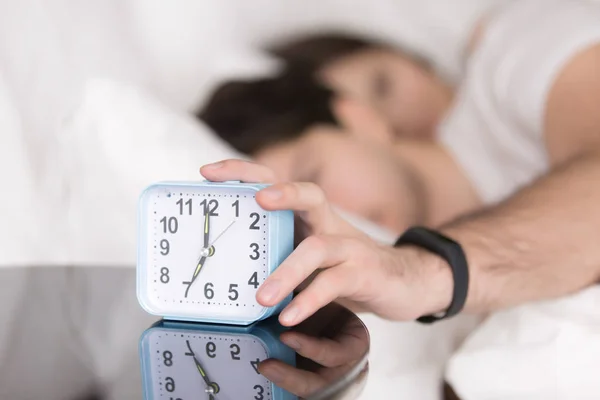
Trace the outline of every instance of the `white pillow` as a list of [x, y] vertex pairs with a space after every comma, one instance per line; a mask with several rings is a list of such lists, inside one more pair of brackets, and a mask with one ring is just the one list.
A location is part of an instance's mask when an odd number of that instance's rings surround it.
[[243, 157], [219, 139], [194, 117], [174, 111], [134, 86], [107, 80], [93, 80], [86, 85], [83, 101], [65, 125], [61, 141], [61, 158], [65, 163], [65, 171], [69, 185], [67, 227], [69, 260], [72, 265], [135, 265], [136, 251], [136, 210], [138, 196], [147, 185], [160, 180], [202, 180], [197, 168], [206, 163], [228, 158], [238, 158]]
[[39, 216], [43, 214], [37, 212], [39, 207], [36, 203], [37, 193], [35, 162], [29, 153], [30, 147], [22, 128], [22, 116], [0, 69], [0, 181], [2, 185], [2, 194], [0, 198], [0, 218], [2, 222], [0, 226], [0, 267], [28, 264], [29, 257], [37, 257], [44, 250], [30, 244], [39, 242], [42, 237]]

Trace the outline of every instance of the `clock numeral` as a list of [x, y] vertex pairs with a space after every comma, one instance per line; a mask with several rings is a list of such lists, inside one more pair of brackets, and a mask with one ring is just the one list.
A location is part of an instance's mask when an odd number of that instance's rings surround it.
[[209, 201], [205, 199], [199, 204], [203, 207], [204, 211], [204, 215], [208, 213], [209, 216], [217, 216], [219, 215], [216, 211], [218, 207], [218, 201], [214, 199]]
[[168, 240], [167, 239], [163, 239], [160, 241], [160, 245], [161, 251], [160, 250], [161, 255], [168, 255], [170, 251], [170, 244]]
[[258, 369], [258, 366], [260, 362], [260, 359], [257, 358], [255, 361], [250, 361], [250, 363], [254, 369], [256, 373], [260, 375], [260, 373]]
[[165, 389], [169, 392], [174, 392], [175, 390], [175, 383], [174, 379], [170, 377], [166, 377], [165, 380]]
[[163, 232], [165, 233], [169, 233], [174, 234], [177, 232], [178, 228], [178, 221], [176, 217], [172, 217], [168, 218], [167, 217], [163, 217], [160, 221], [163, 225]]
[[181, 199], [176, 202], [176, 203], [179, 207], [179, 211], [180, 215], [183, 215], [184, 213], [184, 205], [187, 206], [188, 214], [188, 215], [192, 215], [192, 200], [190, 199], [188, 200], [184, 203], [183, 199]]
[[255, 384], [254, 389], [257, 390], [257, 394], [254, 397], [255, 400], [263, 400], [264, 398], [263, 393], [264, 395], [264, 388], [260, 385], [256, 385]]
[[254, 287], [256, 290], [259, 285], [257, 272], [254, 272], [248, 281], [248, 285], [250, 285]]
[[235, 289], [239, 286], [236, 284], [230, 284], [229, 289], [229, 293], [231, 294], [227, 297], [231, 300], [234, 301], [238, 299], [239, 295], [238, 291]]
[[169, 351], [167, 350], [163, 352], [163, 362], [165, 366], [169, 367], [173, 365], [173, 359], [172, 361], [173, 354]]
[[187, 341], [186, 339], [186, 344], [189, 351], [184, 354], [186, 356], [191, 356], [193, 357], [195, 355], [192, 349], [191, 350], [191, 346], [188, 339]]
[[189, 281], [183, 281], [182, 284], [187, 286], [185, 291], [184, 293], [184, 297], [186, 298], [188, 297], [188, 293], [191, 287], [193, 282]]
[[215, 358], [216, 356], [216, 347], [215, 343], [211, 342], [208, 342], [205, 347], [207, 356], [211, 358]]
[[235, 216], [238, 217], [239, 217], [239, 200], [236, 200], [232, 205], [233, 208], [235, 208]]
[[258, 225], [258, 224], [260, 220], [260, 215], [257, 213], [251, 213], [250, 216], [250, 218], [254, 218], [254, 221], [250, 224], [249, 229], [254, 230], [260, 230], [260, 228]]
[[253, 243], [249, 246], [252, 250], [253, 248], [253, 253], [249, 256], [251, 260], [256, 260], [260, 257], [259, 248], [260, 248], [258, 244], [257, 243]]
[[230, 351], [232, 360], [241, 360], [241, 358], [239, 356], [239, 355], [241, 351], [240, 347], [236, 344], [232, 344], [230, 345], [231, 353]]
[[160, 280], [163, 284], [167, 284], [170, 280], [169, 273], [169, 269], [166, 267], [162, 267], [160, 271], [161, 275]]
[[213, 291], [214, 285], [211, 283], [209, 282], [205, 284], [204, 289], [204, 294], [206, 298], [210, 300], [211, 299], [214, 297], [214, 289]]

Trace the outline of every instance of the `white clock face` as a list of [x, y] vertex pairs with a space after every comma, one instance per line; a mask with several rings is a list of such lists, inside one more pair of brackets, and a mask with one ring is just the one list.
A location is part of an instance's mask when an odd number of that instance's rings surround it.
[[166, 316], [240, 322], [250, 322], [263, 315], [265, 308], [257, 303], [255, 297], [257, 289], [268, 276], [268, 237], [269, 215], [255, 201], [255, 191], [249, 188], [230, 188], [214, 186], [157, 186], [147, 195], [145, 208], [146, 234], [146, 300], [153, 312]]
[[191, 332], [187, 330], [164, 330], [156, 329], [149, 334], [147, 360], [150, 370], [152, 399], [181, 400], [199, 399], [230, 400], [249, 399], [272, 400], [271, 383], [258, 372], [258, 363], [270, 357], [262, 340], [250, 335], [223, 333]]

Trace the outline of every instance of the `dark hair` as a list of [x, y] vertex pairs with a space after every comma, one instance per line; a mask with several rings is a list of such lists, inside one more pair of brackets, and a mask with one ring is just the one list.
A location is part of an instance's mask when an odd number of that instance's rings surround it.
[[330, 107], [331, 102], [334, 96], [333, 92], [317, 82], [310, 73], [295, 70], [283, 71], [279, 76], [248, 81], [232, 81], [224, 84], [215, 91], [204, 109], [199, 112], [198, 116], [223, 139], [239, 151], [251, 155], [271, 145], [296, 138], [312, 126], [318, 124], [337, 124]]
[[374, 40], [369, 40], [342, 33], [327, 33], [308, 36], [269, 48], [268, 52], [282, 60], [286, 64], [288, 68], [303, 68], [307, 71], [315, 73], [328, 64], [338, 59], [366, 50], [380, 48], [386, 48], [386, 45], [379, 43]]
[[239, 151], [251, 155], [271, 145], [297, 138], [314, 124], [337, 124], [330, 105], [335, 94], [316, 79], [316, 72], [329, 63], [340, 58], [366, 49], [384, 47], [377, 43], [343, 34], [331, 33], [311, 36], [274, 47], [267, 51], [284, 61], [283, 71], [277, 77], [245, 81], [230, 81], [217, 88], [208, 101], [205, 107], [196, 115], [201, 119], [223, 139]]

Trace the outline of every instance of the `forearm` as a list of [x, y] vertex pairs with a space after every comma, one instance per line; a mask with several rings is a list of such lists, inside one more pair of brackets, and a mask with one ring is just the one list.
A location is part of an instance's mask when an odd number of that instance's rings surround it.
[[418, 183], [420, 190], [415, 192], [416, 202], [422, 208], [419, 223], [428, 226], [437, 226], [478, 208], [482, 205], [470, 182], [458, 165], [446, 150], [438, 143], [405, 140], [395, 145], [394, 150], [399, 159], [410, 169], [414, 178]]
[[594, 151], [581, 156], [554, 171], [530, 187], [524, 189], [502, 204], [443, 226], [441, 230], [462, 244], [467, 255], [471, 276], [466, 311], [475, 312], [487, 312], [536, 300], [552, 298], [571, 293], [596, 283], [600, 278], [600, 163], [600, 151]]

